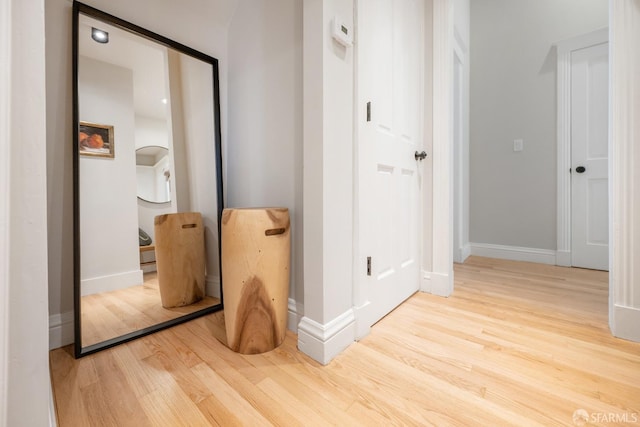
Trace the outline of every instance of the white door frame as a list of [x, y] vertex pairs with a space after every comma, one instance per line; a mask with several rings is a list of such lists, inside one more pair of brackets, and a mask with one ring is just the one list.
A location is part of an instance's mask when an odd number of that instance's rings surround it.
[[571, 247], [571, 229], [572, 223], [571, 200], [571, 174], [567, 172], [571, 169], [571, 55], [573, 51], [608, 42], [609, 38], [609, 29], [605, 28], [561, 41], [556, 43], [557, 51], [557, 241], [556, 264], [562, 266], [572, 266]]
[[[10, 72], [11, 64], [4, 64], [0, 69], [0, 215], [0, 427], [5, 427], [7, 423], [7, 417], [8, 387], [7, 382], [8, 368], [9, 311], [9, 285], [10, 281], [8, 272], [10, 251], [9, 244], [9, 206], [10, 202], [9, 179], [9, 157], [10, 153], [9, 146], [11, 140], [10, 121], [11, 97], [10, 98], [11, 77]], [[10, 45], [11, 35], [11, 12], [10, 3], [3, 1], [0, 5], [0, 58], [10, 58], [11, 49]]]
[[453, 225], [451, 219], [453, 212], [453, 128], [452, 112], [453, 40], [454, 29], [453, 14], [453, 0], [433, 0], [433, 105], [433, 123], [432, 168], [432, 195], [431, 200], [432, 222], [424, 225], [432, 228], [432, 242], [425, 242], [425, 249], [428, 244], [431, 255], [431, 266], [426, 265], [429, 260], [425, 259], [424, 274], [422, 290], [440, 296], [449, 296], [453, 291], [454, 282], [453, 273]]
[[636, 267], [640, 258], [640, 248], [636, 231], [640, 225], [640, 205], [631, 202], [636, 196], [634, 188], [640, 180], [640, 174], [637, 167], [637, 160], [640, 156], [640, 125], [637, 118], [640, 114], [640, 103], [638, 99], [640, 92], [640, 54], [637, 48], [637, 41], [640, 37], [640, 11], [637, 0], [609, 0], [610, 54], [610, 103], [609, 118], [610, 125], [609, 142], [609, 289], [609, 324], [614, 336], [635, 341], [640, 341], [640, 276], [640, 270]]
[[[453, 262], [462, 263], [470, 256], [469, 227], [469, 156], [468, 113], [468, 86], [469, 82], [467, 73], [469, 56], [468, 48], [454, 28], [454, 59], [460, 68], [459, 81], [453, 81], [453, 96], [459, 99], [452, 99], [452, 108], [454, 109], [452, 117], [454, 129], [453, 137], [458, 134], [457, 140], [453, 139], [453, 160], [456, 164], [453, 168], [454, 225]], [[458, 122], [454, 121], [458, 117]]]

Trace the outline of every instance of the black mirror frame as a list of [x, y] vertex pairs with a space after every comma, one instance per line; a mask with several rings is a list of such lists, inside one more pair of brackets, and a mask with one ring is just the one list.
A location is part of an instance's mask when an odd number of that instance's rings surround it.
[[80, 262], [81, 250], [80, 245], [79, 156], [79, 94], [78, 90], [79, 18], [81, 13], [87, 16], [102, 20], [112, 25], [136, 34], [212, 65], [213, 73], [213, 91], [215, 134], [215, 155], [217, 202], [218, 264], [221, 273], [221, 219], [224, 206], [223, 199], [220, 102], [219, 70], [217, 59], [160, 35], [82, 3], [74, 0], [73, 5], [72, 48], [73, 130], [73, 197], [74, 267], [74, 347], [75, 358], [79, 358], [117, 345], [223, 309], [222, 280], [220, 276], [220, 295], [221, 303], [189, 314], [98, 343], [83, 348], [81, 340], [81, 315]]

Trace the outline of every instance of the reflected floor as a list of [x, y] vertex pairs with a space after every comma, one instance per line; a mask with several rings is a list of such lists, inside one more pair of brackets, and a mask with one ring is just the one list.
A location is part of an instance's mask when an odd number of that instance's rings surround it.
[[82, 346], [85, 347], [166, 321], [171, 320], [220, 303], [220, 299], [207, 296], [197, 303], [182, 307], [168, 308], [162, 307], [158, 285], [157, 273], [144, 273], [144, 284], [124, 289], [85, 296], [81, 297]]

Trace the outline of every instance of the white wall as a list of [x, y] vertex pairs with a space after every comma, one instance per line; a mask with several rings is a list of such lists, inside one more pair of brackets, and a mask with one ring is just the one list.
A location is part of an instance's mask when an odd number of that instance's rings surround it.
[[135, 148], [138, 149], [147, 146], [158, 146], [168, 148], [169, 144], [169, 138], [166, 120], [162, 120], [154, 118], [137, 115], [135, 117]]
[[303, 100], [304, 146], [303, 156], [304, 210], [304, 315], [298, 328], [298, 348], [322, 363], [327, 363], [355, 339], [355, 319], [353, 311], [353, 181], [353, 48], [345, 48], [333, 41], [330, 30], [332, 20], [337, 14], [347, 26], [353, 28], [353, 0], [305, 0], [303, 4], [303, 78], [304, 96]]
[[[71, 319], [70, 314], [73, 310], [73, 241], [72, 140], [71, 33], [72, 4], [71, 0], [46, 0], [45, 5], [47, 117], [47, 210], [49, 237], [48, 242], [49, 277], [49, 310], [51, 314], [53, 328], [63, 329], [57, 345], [70, 343]], [[168, 0], [141, 0], [134, 2], [126, 0], [86, 0], [85, 3], [185, 44], [219, 59], [220, 63], [221, 103], [223, 150], [226, 143], [226, 117], [227, 39], [226, 28], [235, 8], [235, 0], [213, 0], [204, 4], [197, 0], [187, 0], [179, 2]]]
[[242, 207], [280, 206], [289, 208], [292, 246], [290, 298], [290, 329], [297, 329], [296, 317], [302, 314], [303, 297], [302, 186], [302, 2], [298, 0], [240, 0], [229, 28], [229, 122], [229, 134], [227, 156], [227, 207]]
[[[607, 0], [473, 0], [471, 4], [471, 59], [470, 136], [471, 152], [470, 167], [471, 185], [470, 238], [472, 242], [552, 250], [556, 249], [556, 53], [552, 46], [554, 42], [608, 26]], [[524, 139], [524, 151], [513, 152], [513, 139]]]
[[43, 148], [45, 137], [45, 79], [44, 0], [10, 0], [0, 4], [0, 56], [2, 63], [0, 69], [0, 426], [45, 426], [49, 424], [49, 393], [47, 309], [47, 281], [46, 154]]
[[132, 70], [80, 56], [78, 78], [79, 94], [79, 120], [113, 126], [114, 158], [79, 156], [80, 184], [79, 188], [80, 208], [81, 282], [83, 295], [127, 287], [143, 283], [139, 264], [137, 195], [135, 157], [135, 128], [133, 98], [133, 74]]

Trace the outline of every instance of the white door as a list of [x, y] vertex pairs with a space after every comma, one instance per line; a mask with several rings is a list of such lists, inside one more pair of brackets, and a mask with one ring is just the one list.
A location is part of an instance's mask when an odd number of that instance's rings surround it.
[[608, 271], [608, 43], [603, 43], [571, 52], [571, 59], [571, 193], [572, 231], [572, 266]]
[[[357, 83], [358, 121], [358, 221], [359, 245], [356, 262], [361, 294], [369, 303], [362, 315], [364, 324], [372, 325], [419, 289], [421, 217], [420, 209], [421, 176], [422, 160], [416, 160], [415, 153], [423, 151], [424, 0], [360, 0], [358, 4], [358, 79]], [[370, 267], [367, 272], [367, 259]]]

